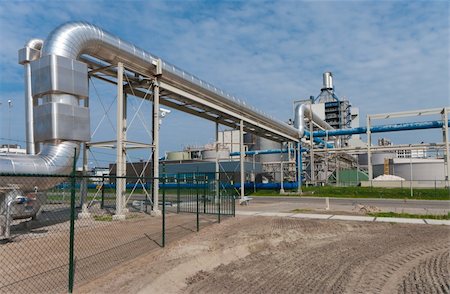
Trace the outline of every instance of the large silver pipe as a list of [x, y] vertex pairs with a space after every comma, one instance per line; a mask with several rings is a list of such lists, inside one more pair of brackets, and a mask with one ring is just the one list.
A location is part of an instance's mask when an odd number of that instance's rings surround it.
[[[26, 120], [26, 146], [27, 154], [33, 155], [37, 153], [38, 145], [34, 141], [34, 133], [33, 128], [34, 124], [33, 115], [33, 108], [34, 106], [32, 92], [31, 69], [30, 62], [39, 58], [40, 58], [40, 51], [43, 45], [43, 39], [31, 39], [26, 43], [24, 47], [19, 53], [19, 63], [24, 64], [24, 92], [25, 96]], [[24, 55], [20, 56], [22, 52]]]
[[[68, 175], [72, 172], [74, 159], [79, 153], [79, 143], [75, 142], [66, 141], [64, 142], [46, 143], [39, 154], [35, 155], [0, 155], [0, 173], [15, 174], [52, 175], [59, 175], [63, 176]], [[36, 190], [44, 191], [52, 187], [61, 182], [62, 178], [46, 178], [32, 177], [2, 176], [0, 179], [0, 186], [4, 189], [15, 189], [27, 192]]]
[[295, 127], [298, 131], [299, 137], [302, 138], [305, 134], [306, 127], [306, 123], [305, 118], [308, 117], [308, 118], [312, 117], [312, 120], [318, 125], [322, 128], [326, 130], [330, 130], [335, 129], [332, 127], [313, 112], [310, 108], [310, 104], [298, 104], [295, 109], [295, 113], [294, 124]]
[[[89, 115], [87, 109], [79, 106], [79, 100], [87, 97], [87, 69], [85, 65], [70, 59], [65, 59], [54, 55], [46, 56], [42, 53], [42, 47], [45, 43], [38, 39], [33, 39], [26, 44], [24, 48], [19, 51], [19, 63], [24, 64], [25, 68], [27, 113], [27, 138], [28, 144], [42, 142], [42, 149], [38, 154], [18, 155], [10, 154], [0, 155], [0, 174], [69, 175], [72, 171], [74, 161], [78, 156], [81, 142], [89, 140]], [[9, 177], [1, 176], [0, 181], [0, 187], [7, 190], [14, 189], [26, 192], [36, 190], [46, 190], [61, 182], [62, 178], [16, 177]], [[28, 152], [33, 153], [32, 146]], [[38, 106], [37, 99], [42, 101]]]
[[[81, 55], [85, 54], [113, 64], [122, 61], [126, 67], [144, 75], [152, 75], [156, 74], [156, 65], [159, 58], [152, 54], [105, 31], [97, 26], [84, 22], [69, 22], [54, 30], [47, 39], [44, 44], [42, 55], [57, 55], [79, 60]], [[200, 93], [205, 98], [218, 105], [226, 104], [236, 112], [245, 116], [250, 114], [258, 118], [268, 125], [275, 127], [287, 134], [294, 137], [297, 131], [292, 127], [284, 123], [257, 111], [241, 102], [236, 98], [228, 94], [208, 83], [186, 72], [167, 62], [161, 61], [162, 71], [161, 81], [176, 85], [184, 90], [188, 84], [190, 90], [194, 89]]]
[[[50, 64], [67, 63], [72, 61], [72, 68], [80, 65], [73, 62], [79, 59], [81, 55], [86, 54], [104, 61], [114, 64], [118, 61], [123, 61], [129, 68], [138, 73], [156, 75], [156, 68], [159, 58], [135, 46], [116, 37], [93, 25], [82, 22], [71, 22], [63, 25], [54, 30], [45, 41], [41, 50], [41, 59], [35, 61]], [[71, 135], [71, 132], [62, 132], [64, 136], [53, 136], [62, 129], [59, 115], [54, 115], [50, 120], [53, 128], [50, 132], [43, 134], [43, 138], [35, 139], [43, 143], [42, 151], [36, 156], [0, 156], [0, 172], [13, 173], [65, 173], [70, 171], [71, 161], [65, 161], [61, 158], [61, 164], [53, 166], [43, 159], [47, 153], [56, 154], [71, 154], [73, 159], [73, 149], [80, 146], [78, 142], [85, 141], [86, 136], [82, 134]], [[170, 64], [162, 61], [162, 73], [161, 80], [168, 79], [173, 83], [177, 83], [181, 87], [191, 86], [206, 97], [214, 97], [214, 103], [230, 105], [238, 113], [253, 115], [254, 114], [268, 125], [275, 126], [289, 135], [297, 137], [297, 131], [286, 124], [265, 116], [211, 85], [185, 72]], [[84, 97], [84, 91], [60, 93], [62, 91], [45, 91], [38, 85], [33, 85], [33, 91], [35, 86], [39, 92], [33, 93], [34, 99], [41, 98], [46, 107], [41, 107], [41, 114], [45, 114], [44, 110], [63, 111], [72, 111], [80, 98]], [[85, 79], [83, 70], [79, 70], [74, 77], [87, 83], [87, 70]], [[76, 109], [75, 119], [81, 117], [83, 110]], [[49, 126], [39, 121], [35, 121], [34, 129], [39, 122], [41, 127]], [[45, 68], [43, 63], [41, 69]], [[73, 107], [68, 109], [67, 105]]]

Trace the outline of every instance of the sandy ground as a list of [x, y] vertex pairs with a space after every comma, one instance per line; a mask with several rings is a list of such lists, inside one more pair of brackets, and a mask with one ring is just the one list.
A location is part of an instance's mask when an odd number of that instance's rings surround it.
[[[14, 238], [9, 242], [0, 244], [0, 293], [66, 293], [68, 288], [69, 234], [69, 224], [66, 217], [55, 217], [55, 209], [50, 213], [45, 214], [37, 227], [32, 225], [29, 229], [13, 230]], [[87, 219], [78, 219], [75, 223], [75, 285], [80, 285], [85, 282], [96, 278], [125, 262], [159, 249], [161, 244], [161, 218], [139, 213], [130, 215], [130, 219], [120, 222], [112, 221], [97, 221], [91, 218]], [[174, 214], [167, 214], [166, 223], [166, 243], [170, 244], [196, 231], [195, 214]], [[201, 227], [207, 226], [214, 222], [215, 218], [202, 216], [200, 223]]]
[[196, 234], [191, 234], [171, 243], [164, 249], [158, 249], [116, 268], [99, 278], [77, 288], [76, 293], [450, 293], [450, 232], [448, 226], [442, 226], [315, 220], [257, 216], [253, 217], [240, 216], [207, 227]]

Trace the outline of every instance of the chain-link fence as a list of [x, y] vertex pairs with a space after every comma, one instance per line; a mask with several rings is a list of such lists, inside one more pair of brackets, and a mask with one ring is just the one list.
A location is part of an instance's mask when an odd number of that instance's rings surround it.
[[[206, 175], [192, 174], [183, 184], [180, 179], [182, 175], [160, 178], [160, 192], [158, 206], [154, 205], [151, 190], [152, 178], [141, 178], [105, 176], [101, 177], [74, 175], [14, 175], [0, 174], [0, 258], [2, 265], [0, 272], [0, 293], [51, 293], [72, 292], [73, 288], [102, 275], [115, 266], [164, 246], [168, 242], [178, 240], [205, 225], [220, 222], [220, 217], [234, 215], [234, 195], [229, 196], [224, 187], [218, 202], [212, 200], [211, 195], [215, 195], [214, 187], [227, 185], [215, 183], [215, 177], [209, 179]], [[116, 209], [117, 197], [116, 183], [119, 179], [126, 182], [126, 189], [121, 193], [125, 204], [119, 216]], [[195, 202], [202, 203], [204, 210], [196, 209], [194, 214], [182, 208], [190, 204], [192, 194], [196, 197]]]

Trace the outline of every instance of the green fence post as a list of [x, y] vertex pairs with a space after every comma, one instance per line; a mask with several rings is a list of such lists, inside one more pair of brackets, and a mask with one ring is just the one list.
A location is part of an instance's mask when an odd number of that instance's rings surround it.
[[221, 199], [220, 192], [219, 190], [218, 197], [218, 223], [220, 223], [221, 219]]
[[199, 192], [198, 185], [198, 181], [197, 179], [195, 180], [196, 186], [196, 219], [197, 233], [199, 230]]
[[235, 196], [233, 195], [231, 195], [232, 199], [232, 203], [233, 207], [232, 206], [233, 217], [235, 217]]
[[75, 212], [75, 201], [76, 169], [76, 158], [77, 150], [75, 147], [74, 152], [73, 165], [71, 177], [71, 189], [70, 212], [70, 229], [69, 252], [69, 271], [68, 292], [73, 293], [75, 268], [74, 261], [74, 234]]
[[180, 207], [181, 203], [180, 198], [180, 176], [181, 175], [177, 174], [177, 215], [180, 211]]
[[[165, 247], [165, 210], [166, 202], [165, 195], [166, 197], [165, 188], [165, 177], [162, 181], [163, 185], [162, 186], [162, 192], [163, 196], [162, 203], [162, 247]], [[157, 203], [153, 205], [158, 205]]]
[[101, 194], [101, 209], [104, 209], [104, 191], [105, 177], [103, 173], [102, 175], [102, 179]]
[[206, 214], [206, 205], [207, 197], [206, 186], [205, 182], [206, 184], [206, 175], [204, 175], [203, 180], [203, 194], [204, 210], [204, 214]]

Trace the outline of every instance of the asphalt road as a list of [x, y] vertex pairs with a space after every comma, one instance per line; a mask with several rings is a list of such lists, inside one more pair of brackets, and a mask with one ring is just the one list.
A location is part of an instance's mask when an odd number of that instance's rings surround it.
[[[336, 204], [343, 205], [353, 205], [358, 204], [378, 206], [386, 205], [390, 206], [394, 206], [414, 208], [445, 209], [445, 208], [450, 209], [450, 201], [442, 200], [419, 200], [387, 199], [348, 198], [331, 198], [330, 196], [329, 200]], [[273, 202], [279, 201], [280, 202], [294, 202], [314, 204], [318, 203], [321, 204], [325, 201], [325, 197], [284, 197], [276, 196], [278, 197], [260, 196], [252, 196], [253, 200], [251, 201], [256, 203]]]
[[[331, 209], [349, 210], [353, 209], [356, 205], [374, 206], [384, 210], [388, 210], [392, 211], [400, 209], [423, 210], [433, 210], [441, 212], [450, 211], [450, 201], [444, 200], [424, 200], [382, 199], [348, 198], [329, 198]], [[324, 207], [326, 201], [325, 197], [286, 197], [254, 196], [253, 195], [250, 206], [263, 206], [277, 203], [283, 206], [283, 207], [291, 205], [296, 206], [298, 205], [313, 208], [320, 208]]]

